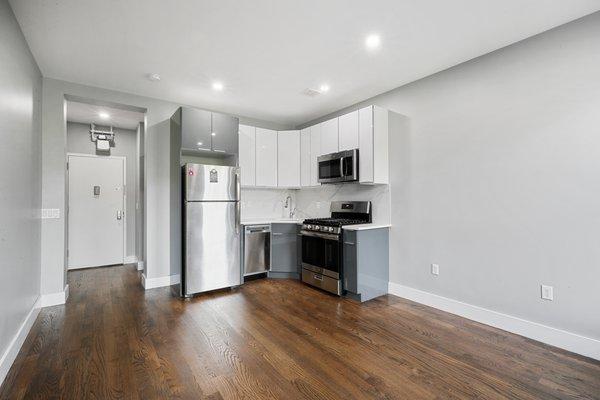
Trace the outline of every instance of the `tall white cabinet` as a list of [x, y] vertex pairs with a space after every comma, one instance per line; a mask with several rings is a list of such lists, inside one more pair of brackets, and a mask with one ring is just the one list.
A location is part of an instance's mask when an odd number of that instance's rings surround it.
[[301, 187], [301, 144], [300, 131], [295, 130], [289, 131], [279, 131], [277, 135], [277, 151], [278, 155], [277, 174], [277, 187], [296, 188]]
[[389, 134], [388, 111], [376, 106], [369, 106], [359, 110], [359, 182], [373, 184], [389, 184], [389, 163], [388, 138]]
[[278, 133], [274, 130], [260, 128], [256, 128], [256, 186], [263, 187], [277, 187], [278, 179], [277, 173], [278, 173], [277, 155], [278, 149]]
[[241, 172], [241, 186], [256, 186], [256, 129], [255, 127], [239, 124], [239, 164]]

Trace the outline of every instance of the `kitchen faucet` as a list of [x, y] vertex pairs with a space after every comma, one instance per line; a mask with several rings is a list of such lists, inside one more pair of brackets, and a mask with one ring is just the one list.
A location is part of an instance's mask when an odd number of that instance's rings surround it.
[[294, 216], [296, 211], [296, 207], [292, 208], [292, 199], [290, 195], [288, 195], [285, 200], [284, 208], [286, 208], [286, 210], [289, 206], [289, 217], [291, 220]]

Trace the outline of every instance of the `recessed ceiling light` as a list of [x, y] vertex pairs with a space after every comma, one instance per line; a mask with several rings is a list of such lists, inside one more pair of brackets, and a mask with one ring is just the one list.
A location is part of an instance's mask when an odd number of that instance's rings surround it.
[[214, 132], [211, 133], [212, 136], [216, 136], [216, 133]]
[[148, 78], [149, 80], [154, 82], [159, 81], [161, 80], [161, 76], [159, 74], [155, 73], [150, 73], [152, 74], [148, 74]]
[[325, 93], [329, 91], [330, 89], [329, 85], [325, 84], [323, 84], [319, 87], [319, 91], [322, 93]]
[[379, 48], [381, 44], [381, 39], [379, 35], [375, 34], [371, 34], [369, 35], [368, 35], [365, 41], [365, 44], [368, 49], [373, 50]]
[[107, 119], [111, 116], [108, 113], [104, 112], [99, 112], [98, 116], [102, 119]]
[[214, 82], [212, 85], [213, 90], [217, 91], [221, 91], [225, 88], [224, 87], [223, 83], [219, 82]]
[[202, 146], [203, 144], [203, 142], [197, 142], [198, 147], [199, 146]]

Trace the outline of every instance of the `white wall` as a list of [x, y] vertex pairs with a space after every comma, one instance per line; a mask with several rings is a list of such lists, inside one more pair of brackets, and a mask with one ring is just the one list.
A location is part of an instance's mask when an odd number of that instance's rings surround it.
[[273, 189], [258, 189], [242, 188], [241, 195], [242, 199], [241, 204], [241, 217], [242, 221], [246, 220], [261, 219], [282, 219], [289, 218], [289, 210], [284, 209], [285, 200], [288, 195], [292, 197], [292, 203], [294, 208], [296, 205], [296, 196], [297, 190]]
[[[40, 219], [41, 189], [40, 169], [41, 147], [41, 129], [40, 124], [42, 79], [41, 74], [7, 2], [2, 0], [0, 4], [0, 214], [0, 385], [21, 345], [17, 335], [39, 296], [40, 290]], [[11, 345], [13, 338], [17, 341]]]
[[[137, 130], [114, 128], [116, 136], [115, 147], [111, 148], [110, 155], [126, 157], [126, 196], [127, 200], [126, 205], [126, 257], [136, 257], [136, 208], [137, 182]], [[96, 154], [96, 144], [90, 140], [90, 125], [86, 124], [71, 122], [67, 122], [67, 151], [71, 153]], [[97, 126], [97, 129], [103, 129], [103, 126]]]
[[370, 185], [348, 184], [326, 184], [318, 187], [301, 189], [297, 194], [299, 217], [305, 218], [326, 217], [330, 217], [330, 203], [333, 201], [371, 201], [373, 213], [372, 217], [375, 224], [390, 224], [390, 192], [389, 185]]
[[[600, 114], [600, 12], [361, 103], [379, 105], [410, 117], [410, 134], [392, 137], [390, 141], [392, 218], [390, 249], [390, 281], [414, 288], [596, 339], [600, 338]], [[555, 299], [552, 303], [540, 299], [540, 283], [554, 285]], [[430, 263], [440, 264], [440, 276], [434, 278], [430, 273]]]

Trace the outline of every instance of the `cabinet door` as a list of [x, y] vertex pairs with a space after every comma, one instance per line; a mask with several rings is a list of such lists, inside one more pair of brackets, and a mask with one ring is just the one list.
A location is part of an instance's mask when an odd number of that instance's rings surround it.
[[320, 150], [321, 154], [326, 154], [333, 153], [337, 152], [339, 148], [338, 135], [338, 118], [335, 118], [321, 123], [321, 148]]
[[295, 188], [300, 187], [300, 131], [296, 130], [292, 131], [279, 131], [277, 147], [278, 157], [277, 175], [279, 187], [291, 187]]
[[256, 128], [256, 185], [263, 187], [277, 187], [277, 131], [260, 128]]
[[238, 137], [237, 133], [239, 129], [239, 118], [219, 113], [212, 113], [212, 129], [211, 133], [212, 137], [212, 151], [231, 154], [238, 154]]
[[358, 110], [339, 117], [339, 151], [356, 149], [359, 148], [359, 114]]
[[241, 174], [241, 186], [255, 186], [256, 182], [255, 166], [256, 154], [256, 128], [251, 126], [243, 125], [239, 125], [239, 163]]
[[373, 106], [369, 106], [359, 110], [359, 178], [360, 182], [371, 183], [374, 179], [374, 158], [373, 125]]
[[321, 184], [318, 181], [318, 164], [317, 157], [321, 154], [320, 149], [320, 144], [321, 128], [320, 124], [310, 127], [310, 186], [317, 186]]
[[272, 237], [271, 244], [271, 267], [270, 272], [272, 273], [297, 274], [297, 243], [296, 224], [272, 224], [271, 233]]
[[300, 166], [301, 170], [300, 174], [301, 180], [301, 186], [304, 187], [311, 186], [311, 132], [309, 127], [300, 131]]
[[207, 111], [189, 108], [181, 108], [182, 142], [182, 148], [189, 150], [211, 150], [211, 113]]
[[343, 285], [343, 289], [355, 294], [358, 294], [358, 281], [357, 248], [357, 237], [356, 232], [343, 230], [343, 260], [344, 266]]

